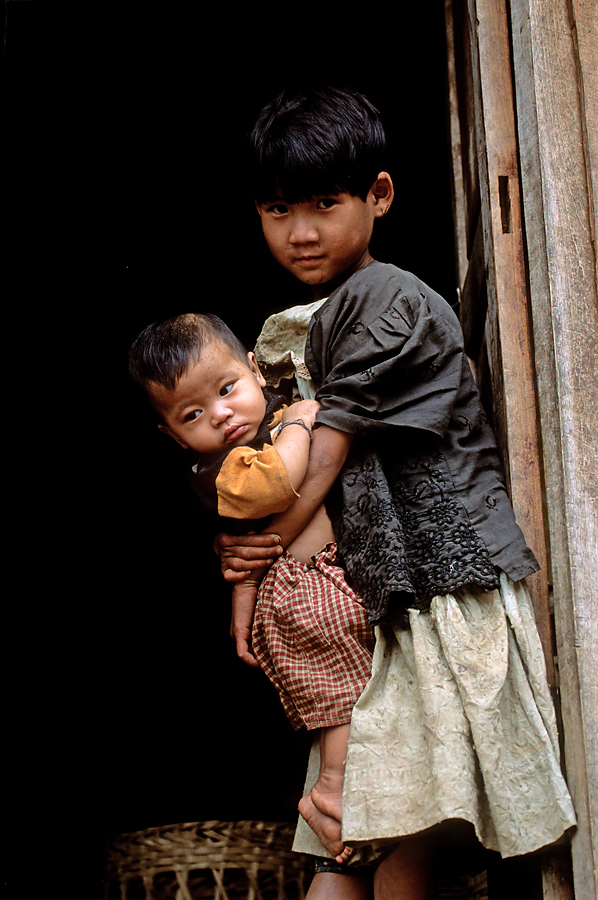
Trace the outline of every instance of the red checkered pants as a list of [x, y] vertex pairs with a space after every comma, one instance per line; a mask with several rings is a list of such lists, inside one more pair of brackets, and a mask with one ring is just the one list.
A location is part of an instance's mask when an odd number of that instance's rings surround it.
[[270, 569], [260, 588], [252, 633], [252, 648], [258, 662], [278, 691], [284, 710], [295, 729], [305, 726], [308, 730], [349, 723], [354, 706], [370, 676], [374, 640], [372, 629], [358, 597], [345, 581], [344, 571], [336, 565], [336, 544], [330, 544], [307, 566], [285, 553]]

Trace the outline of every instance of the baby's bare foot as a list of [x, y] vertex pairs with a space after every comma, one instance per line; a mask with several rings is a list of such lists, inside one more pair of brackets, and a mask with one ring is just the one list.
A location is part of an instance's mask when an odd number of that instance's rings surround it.
[[347, 862], [353, 851], [344, 845], [341, 838], [341, 820], [324, 812], [315, 804], [311, 794], [303, 797], [299, 803], [299, 811], [301, 815], [314, 832], [328, 852], [334, 857], [339, 864]]

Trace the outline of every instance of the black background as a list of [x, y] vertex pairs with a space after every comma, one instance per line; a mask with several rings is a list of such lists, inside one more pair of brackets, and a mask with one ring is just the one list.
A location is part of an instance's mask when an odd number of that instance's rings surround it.
[[[289, 82], [316, 78], [359, 88], [380, 108], [388, 128], [396, 203], [375, 234], [373, 256], [415, 272], [453, 303], [456, 299], [446, 123], [443, 3], [439, 0], [390, 14], [340, 10], [256, 9], [253, 15], [190, 4], [120, 4], [59, 12], [50, 3], [13, 1], [5, 4], [5, 184], [7, 239], [4, 245], [7, 322], [4, 341], [6, 394], [16, 399], [8, 438], [24, 469], [13, 481], [17, 496], [11, 540], [18, 590], [10, 595], [7, 617], [8, 727], [16, 759], [16, 809], [60, 844], [65, 867], [97, 874], [104, 835], [176, 822], [216, 819], [293, 819], [308, 751], [306, 737], [292, 732], [264, 675], [237, 662], [228, 635], [229, 599], [210, 546], [211, 532], [185, 488], [186, 458], [176, 445], [149, 426], [127, 383], [126, 354], [132, 339], [150, 321], [192, 309], [218, 312], [251, 348], [266, 314], [307, 298], [269, 258], [243, 177], [243, 137], [258, 108]], [[75, 896], [94, 897], [92, 882]]]

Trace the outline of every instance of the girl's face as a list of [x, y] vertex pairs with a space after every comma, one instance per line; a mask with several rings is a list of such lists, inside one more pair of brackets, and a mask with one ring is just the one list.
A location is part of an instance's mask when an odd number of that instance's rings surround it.
[[161, 415], [164, 423], [158, 427], [173, 438], [186, 449], [190, 448], [202, 454], [224, 451], [249, 443], [257, 434], [266, 411], [266, 403], [262, 388], [266, 384], [259, 371], [253, 354], [248, 354], [247, 365], [233, 355], [224, 344], [215, 344], [203, 352], [200, 360], [183, 374], [174, 391], [155, 384], [151, 392], [153, 404]]
[[310, 201], [290, 204], [282, 198], [257, 206], [268, 247], [277, 261], [302, 282], [311, 286], [316, 299], [325, 297], [339, 284], [370, 261], [369, 246], [375, 218], [384, 214], [392, 201], [392, 183], [385, 173], [381, 174], [364, 200], [345, 192], [336, 195], [316, 198]]

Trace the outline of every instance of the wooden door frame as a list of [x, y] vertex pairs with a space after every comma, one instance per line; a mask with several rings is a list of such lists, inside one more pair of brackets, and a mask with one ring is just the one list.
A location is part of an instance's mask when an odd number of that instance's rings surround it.
[[[598, 559], [596, 439], [594, 423], [598, 421], [598, 303], [596, 241], [598, 134], [598, 9], [592, 0], [446, 0], [449, 119], [452, 148], [457, 267], [465, 338], [474, 357], [486, 349], [492, 412], [517, 518], [544, 569], [531, 585], [550, 678], [559, 690], [563, 717], [564, 762], [578, 817], [571, 841], [575, 900], [597, 899], [598, 771]], [[543, 897], [570, 898], [572, 889], [547, 857], [543, 875]], [[471, 71], [469, 86], [459, 78], [460, 52], [467, 55]], [[461, 16], [463, 47], [455, 46], [455, 22]], [[462, 93], [470, 90], [474, 109], [464, 109]], [[557, 667], [553, 669], [553, 639], [557, 648]]]

